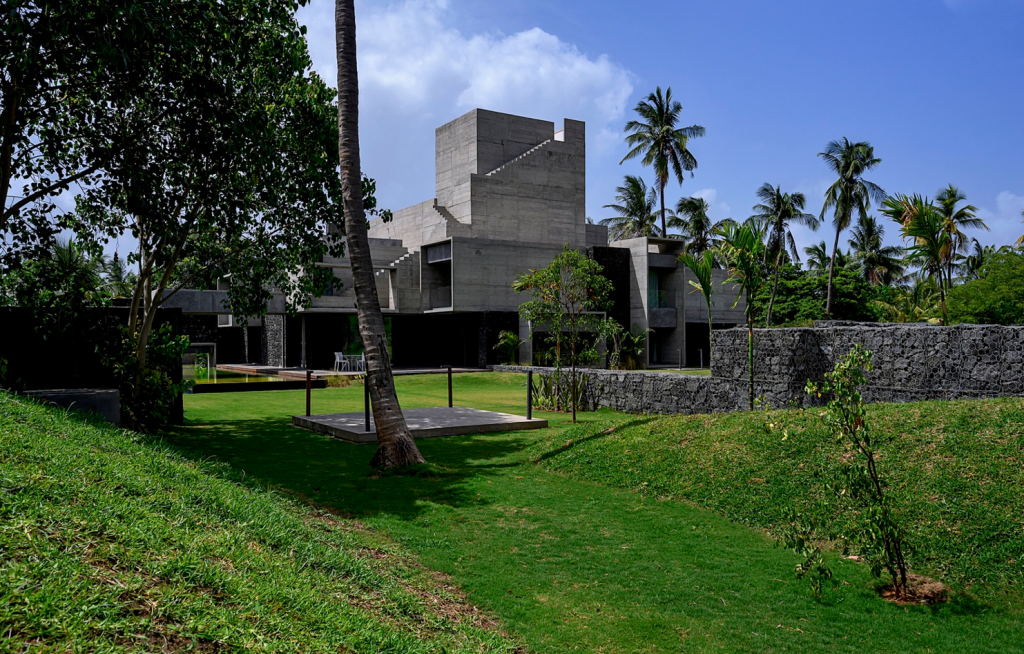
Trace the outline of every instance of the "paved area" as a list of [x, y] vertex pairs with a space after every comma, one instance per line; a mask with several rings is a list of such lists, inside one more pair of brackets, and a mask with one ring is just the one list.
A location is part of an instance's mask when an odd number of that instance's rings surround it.
[[[306, 370], [302, 368], [285, 368], [252, 364], [217, 364], [217, 370], [260, 376], [275, 376], [291, 380], [306, 380]], [[446, 374], [446, 368], [396, 368], [392, 370], [395, 376], [429, 374]], [[324, 379], [331, 376], [342, 375], [356, 377], [364, 373], [356, 371], [346, 371], [336, 372], [332, 370], [317, 369], [312, 371], [312, 379]], [[469, 368], [453, 368], [452, 373], [487, 372], [489, 369]]]
[[[407, 423], [414, 438], [420, 438], [544, 428], [548, 426], [547, 419], [528, 419], [524, 416], [460, 407], [435, 407], [422, 409], [409, 409], [404, 411]], [[292, 425], [351, 442], [364, 443], [377, 441], [375, 426], [371, 415], [369, 433], [365, 427], [365, 413], [324, 414], [309, 416], [293, 416]]]

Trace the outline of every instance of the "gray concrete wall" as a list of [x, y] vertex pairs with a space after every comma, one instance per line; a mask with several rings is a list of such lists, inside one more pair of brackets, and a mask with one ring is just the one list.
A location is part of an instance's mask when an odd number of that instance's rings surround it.
[[[882, 325], [836, 325], [813, 329], [755, 329], [755, 395], [762, 396], [773, 408], [783, 408], [793, 402], [802, 406], [813, 403], [804, 390], [807, 380], [819, 381], [857, 343], [872, 351], [875, 369], [866, 375], [865, 400], [869, 402], [900, 402], [1024, 396], [1024, 327], [984, 326], [962, 326]], [[748, 405], [747, 334], [745, 328], [714, 332], [710, 377], [643, 371], [588, 370], [588, 392], [597, 405], [634, 413], [714, 413], [746, 410]], [[502, 371], [553, 374], [550, 368], [494, 367]]]
[[494, 241], [479, 239], [457, 239], [453, 239], [452, 275], [454, 294], [454, 306], [456, 311], [518, 311], [518, 306], [530, 298], [513, 291], [512, 284], [516, 276], [533, 268], [541, 268], [548, 265], [562, 250], [562, 245], [551, 245]]

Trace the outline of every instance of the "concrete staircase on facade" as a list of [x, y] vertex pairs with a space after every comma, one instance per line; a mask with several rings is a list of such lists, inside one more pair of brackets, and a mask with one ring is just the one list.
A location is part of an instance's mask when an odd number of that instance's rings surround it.
[[522, 154], [507, 162], [501, 166], [490, 172], [485, 174], [489, 177], [497, 174], [523, 159], [535, 153], [551, 143], [555, 139], [548, 139]]

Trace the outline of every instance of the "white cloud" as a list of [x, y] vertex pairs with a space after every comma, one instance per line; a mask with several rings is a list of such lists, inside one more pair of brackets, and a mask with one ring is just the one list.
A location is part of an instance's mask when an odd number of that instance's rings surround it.
[[[466, 35], [453, 25], [455, 16], [446, 0], [409, 0], [385, 6], [357, 2], [361, 132], [366, 173], [377, 178], [383, 204], [395, 209], [433, 196], [434, 128], [476, 107], [550, 120], [559, 124], [564, 117], [586, 121], [589, 147], [597, 152], [617, 146], [628, 98], [632, 92], [631, 73], [603, 55], [592, 57], [538, 27], [510, 35], [497, 32]], [[333, 1], [315, 0], [298, 14], [308, 29], [308, 41], [315, 68], [333, 87], [336, 77]]]
[[995, 197], [995, 211], [984, 207], [979, 207], [978, 214], [985, 221], [992, 231], [987, 233], [973, 233], [982, 243], [993, 243], [997, 246], [1011, 244], [1024, 233], [1024, 226], [1022, 212], [1024, 208], [1024, 195], [1018, 195], [1009, 191], [1002, 191]]

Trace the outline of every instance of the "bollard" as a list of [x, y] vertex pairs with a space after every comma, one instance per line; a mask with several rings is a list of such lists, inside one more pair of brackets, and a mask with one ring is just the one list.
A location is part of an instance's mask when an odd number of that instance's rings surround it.
[[700, 354], [700, 368], [703, 368], [703, 349], [699, 350]]
[[364, 405], [365, 427], [365, 432], [370, 432], [370, 401], [369, 386], [368, 382], [369, 378], [368, 373], [364, 375]]
[[311, 377], [312, 371], [308, 369], [306, 371], [306, 415], [308, 418], [311, 414]]
[[448, 394], [448, 407], [451, 408], [453, 407], [453, 391], [452, 368], [449, 364], [447, 367]]
[[533, 371], [529, 370], [527, 374], [527, 420], [532, 419], [532, 387]]

